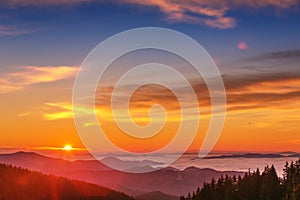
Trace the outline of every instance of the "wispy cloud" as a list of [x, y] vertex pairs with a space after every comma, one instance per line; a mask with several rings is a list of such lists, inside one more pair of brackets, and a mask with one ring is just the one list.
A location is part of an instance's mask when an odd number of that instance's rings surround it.
[[0, 25], [0, 36], [13, 36], [27, 34], [35, 31], [37, 30], [32, 30], [24, 28], [16, 27], [18, 26], [4, 25]]
[[[277, 110], [275, 109], [291, 110], [295, 109], [299, 104], [300, 94], [300, 75], [288, 75], [280, 77], [274, 74], [268, 74], [249, 78], [229, 76], [224, 77], [224, 82], [226, 87], [227, 97], [227, 103], [228, 113], [233, 112], [242, 112], [246, 113], [251, 110], [268, 109]], [[168, 121], [180, 121], [181, 109], [177, 98], [167, 89], [150, 86], [138, 91], [137, 91], [131, 99], [129, 108], [128, 108], [134, 121], [138, 123], [149, 122], [148, 112], [150, 107], [156, 104], [162, 105], [168, 113]], [[44, 119], [49, 120], [71, 119], [73, 115], [71, 102], [59, 102], [57, 103], [45, 103], [49, 107], [44, 114]], [[112, 121], [113, 117], [111, 109], [111, 96], [107, 94], [113, 92], [109, 88], [106, 92], [102, 91], [97, 92], [96, 114], [103, 120], [108, 121]], [[197, 93], [202, 94], [198, 96], [198, 101], [201, 111], [201, 117], [206, 117], [210, 115], [210, 109], [211, 103], [208, 91], [204, 90], [204, 83], [196, 84], [192, 87], [194, 87]], [[95, 111], [82, 107], [77, 113], [84, 115], [93, 113]], [[195, 119], [199, 118], [198, 114], [191, 108], [187, 120]], [[128, 120], [125, 114], [128, 110], [118, 110], [120, 120]], [[96, 125], [87, 123], [82, 125], [85, 127]], [[158, 121], [162, 116], [157, 113], [156, 117]], [[189, 95], [184, 101], [189, 102]]]
[[22, 113], [18, 114], [18, 117], [25, 117], [31, 115], [31, 113], [29, 112], [25, 113]]
[[[52, 102], [54, 103], [47, 102], [49, 103], [45, 103], [45, 111], [43, 115], [44, 119], [49, 121], [60, 120], [72, 119], [73, 117], [73, 107], [72, 102]], [[76, 115], [89, 115], [94, 113], [95, 111], [99, 116], [99, 113], [106, 118], [108, 116], [104, 109], [101, 110], [97, 108], [98, 109], [91, 109], [83, 106], [79, 108], [77, 106]], [[84, 121], [81, 125], [84, 129], [85, 128], [93, 126], [98, 126], [98, 123], [88, 121]]]
[[[285, 73], [274, 70], [275, 66], [272, 67], [273, 70], [262, 73], [246, 74], [235, 74], [223, 75], [227, 96], [227, 104], [228, 112], [242, 112], [246, 113], [252, 110], [257, 110], [261, 109], [266, 110], [286, 109], [293, 110], [299, 105], [300, 95], [300, 74], [298, 69], [296, 72], [294, 67], [285, 66]], [[178, 100], [169, 89], [154, 84], [146, 86], [140, 88], [134, 92], [131, 98], [129, 108], [131, 115], [136, 122], [145, 121], [149, 121], [148, 113], [151, 106], [155, 104], [160, 104], [167, 110], [169, 119], [176, 121], [181, 113]], [[114, 88], [110, 85], [99, 87], [96, 94], [96, 114], [101, 116], [104, 120], [112, 120], [111, 107], [111, 94]], [[67, 119], [72, 117], [72, 107], [71, 103], [61, 102], [59, 103], [47, 103], [46, 105], [52, 109], [46, 109], [45, 119], [50, 120]], [[206, 117], [210, 115], [210, 108], [211, 104], [209, 94], [206, 86], [203, 81], [192, 82], [192, 85], [198, 96], [198, 101], [201, 111], [201, 116]], [[287, 56], [292, 66], [296, 63], [300, 54], [298, 55], [297, 51], [288, 51], [288, 53], [280, 52], [276, 52], [260, 55], [261, 61], [253, 70], [256, 71], [256, 68], [263, 68], [266, 63], [264, 61], [266, 58], [271, 60], [278, 59], [284, 60]], [[184, 96], [183, 101], [188, 104], [191, 100], [190, 96], [185, 87], [179, 86]], [[200, 118], [193, 110], [193, 108], [188, 107], [191, 111], [188, 119]], [[95, 111], [81, 107], [79, 113], [86, 114], [90, 114]], [[127, 110], [119, 110], [120, 116], [125, 118], [127, 116], [121, 114], [127, 112]], [[128, 94], [125, 86], [120, 86], [124, 88], [121, 95]], [[244, 60], [244, 63], [251, 63], [251, 58], [250, 61]], [[117, 100], [120, 105], [125, 103]], [[84, 124], [85, 127], [92, 125], [90, 124]], [[282, 55], [273, 57], [269, 55]], [[127, 108], [125, 104], [123, 108]]]
[[256, 56], [246, 59], [245, 61], [249, 62], [252, 61], [259, 61], [268, 60], [291, 59], [296, 59], [300, 60], [300, 49], [292, 49], [294, 50], [289, 50], [281, 51], [271, 52]]
[[223, 78], [225, 83], [228, 96], [228, 101], [229, 109], [236, 110], [249, 109], [253, 109], [265, 107], [281, 107], [285, 106], [293, 109], [299, 101], [300, 97], [300, 75], [299, 68], [300, 54], [299, 50], [289, 50], [285, 51], [282, 51], [267, 53], [246, 59], [234, 64], [241, 69], [240, 73], [223, 75]]
[[204, 24], [211, 27], [223, 29], [229, 28], [233, 28], [236, 24], [236, 19], [227, 15], [230, 11], [243, 7], [255, 8], [257, 9], [269, 6], [282, 9], [286, 9], [298, 4], [300, 2], [297, 0], [261, 0], [255, 1], [247, 0], [243, 1], [237, 0], [188, 0], [184, 1], [170, 0], [150, 0], [146, 1], [132, 0], [127, 0], [127, 2], [139, 4], [149, 6], [155, 6], [157, 7], [168, 16], [168, 19], [187, 22], [194, 23]]
[[60, 5], [72, 5], [87, 2], [92, 2], [96, 0], [1, 0], [0, 5], [0, 7], [9, 6], [9, 7], [26, 6], [43, 6]]
[[236, 19], [228, 14], [231, 11], [243, 7], [258, 9], [266, 7], [273, 7], [277, 9], [288, 9], [298, 4], [299, 0], [259, 0], [255, 1], [247, 0], [242, 1], [240, 0], [174, 0], [113, 0], [111, 1], [105, 0], [44, 0], [46, 1], [39, 0], [1, 0], [0, 6], [9, 6], [13, 7], [20, 6], [40, 6], [63, 5], [76, 5], [82, 3], [102, 2], [100, 3], [113, 2], [123, 4], [125, 3], [157, 8], [162, 12], [166, 14], [166, 19], [170, 21], [175, 21], [199, 24], [203, 24], [211, 27], [223, 29], [232, 28], [236, 26]]
[[136, 4], [146, 6], [156, 7], [162, 12], [166, 14], [167, 20], [199, 24], [204, 24], [212, 27], [219, 28], [230, 28], [234, 27], [236, 22], [234, 18], [225, 16], [228, 9], [226, 6], [219, 6], [213, 2], [207, 1], [191, 0], [187, 1], [165, 0], [150, 0], [146, 1], [132, 0], [126, 0], [127, 3]]
[[[45, 113], [44, 114], [44, 118], [47, 120], [51, 120], [68, 119], [73, 118], [73, 107], [71, 102], [56, 102], [52, 103], [48, 102], [49, 103], [45, 103], [46, 108], [47, 112]], [[94, 112], [94, 110], [83, 107], [79, 108], [77, 108], [76, 112], [83, 115], [90, 114]]]
[[53, 109], [55, 109], [55, 111], [49, 113], [45, 113], [44, 116], [45, 119], [48, 120], [68, 119], [73, 117], [72, 108], [72, 104], [70, 103], [63, 102], [60, 102], [56, 103], [45, 103], [45, 105]]
[[4, 73], [0, 74], [0, 94], [2, 93], [6, 93], [18, 90], [26, 87], [30, 85], [41, 83], [52, 82], [64, 79], [66, 79], [74, 77], [77, 71], [78, 67], [76, 66], [42, 66], [44, 67], [38, 66], [26, 66], [26, 67], [15, 69], [16, 71]]

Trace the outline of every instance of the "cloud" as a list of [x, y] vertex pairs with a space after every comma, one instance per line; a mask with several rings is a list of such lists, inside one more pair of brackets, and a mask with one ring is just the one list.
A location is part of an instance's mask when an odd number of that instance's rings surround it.
[[258, 56], [256, 56], [246, 59], [246, 61], [258, 61], [267, 60], [290, 59], [298, 59], [296, 58], [300, 59], [300, 50], [298, 49], [295, 49], [291, 50], [279, 51], [266, 53]]
[[237, 46], [239, 48], [237, 49], [243, 50], [247, 50], [248, 48], [248, 46], [246, 42], [244, 41], [240, 41]]
[[6, 93], [18, 90], [34, 84], [52, 82], [56, 81], [70, 78], [74, 77], [77, 71], [78, 67], [76, 66], [43, 66], [45, 67], [37, 66], [25, 66], [27, 67], [15, 69], [17, 70], [16, 71], [5, 73], [0, 74], [0, 94]]
[[[56, 102], [52, 103], [48, 102], [49, 103], [45, 103], [45, 109], [47, 112], [43, 115], [46, 120], [52, 120], [69, 119], [73, 118], [73, 107], [72, 102]], [[76, 109], [76, 114], [85, 115], [89, 115], [94, 113], [94, 109], [90, 109], [83, 106], [81, 107]], [[91, 124], [84, 124], [84, 126], [91, 126]]]
[[[288, 72], [284, 74], [276, 73], [269, 73], [252, 75], [250, 76], [245, 74], [243, 75], [224, 75], [223, 78], [226, 90], [227, 100], [227, 106], [228, 112], [235, 111], [239, 111], [246, 112], [250, 110], [260, 109], [265, 108], [270, 108], [274, 109], [286, 107], [290, 109], [295, 109], [297, 103], [300, 98], [300, 73], [294, 72]], [[200, 100], [201, 104], [199, 105], [204, 107], [210, 106], [209, 101], [209, 96], [207, 95]], [[194, 87], [201, 87], [202, 83]]]
[[243, 60], [235, 64], [242, 70], [238, 73], [235, 73], [223, 75], [223, 79], [226, 87], [229, 109], [234, 110], [251, 109], [271, 107], [283, 107], [285, 106], [294, 109], [300, 97], [300, 73], [299, 68], [300, 54], [300, 50], [288, 50], [286, 51], [282, 51], [266, 53]]
[[56, 103], [45, 103], [46, 106], [52, 109], [54, 109], [56, 110], [49, 113], [44, 114], [44, 118], [47, 120], [52, 120], [65, 119], [69, 119], [73, 117], [72, 106], [72, 104], [70, 103], [63, 102], [60, 102]]
[[44, 6], [61, 5], [72, 5], [87, 2], [92, 2], [96, 0], [1, 0], [0, 5], [0, 7], [9, 6], [9, 7], [28, 6]]
[[[300, 91], [300, 75], [299, 68], [290, 67], [290, 65], [284, 65], [285, 73], [274, 69], [278, 66], [273, 66], [272, 70], [266, 71], [259, 73], [254, 69], [255, 73], [249, 73], [248, 69], [245, 73], [237, 73], [222, 75], [226, 89], [227, 97], [227, 104], [228, 112], [243, 112], [247, 113], [251, 110], [260, 110], [264, 111], [268, 110], [285, 109], [295, 110], [296, 107], [299, 107]], [[170, 90], [164, 87], [154, 84], [141, 87], [134, 92], [130, 102], [129, 109], [133, 117], [136, 122], [149, 120], [148, 112], [150, 107], [155, 104], [161, 104], [166, 110], [170, 118], [175, 121], [179, 119], [180, 111], [180, 106], [176, 97]], [[96, 95], [96, 113], [106, 120], [112, 119], [110, 107], [111, 103], [111, 94], [114, 88], [110, 85], [114, 83], [107, 83], [109, 84], [98, 88]], [[201, 116], [206, 117], [210, 115], [210, 108], [211, 104], [209, 94], [206, 86], [203, 80], [191, 80], [192, 85], [198, 96], [198, 101], [201, 111]], [[292, 66], [295, 64], [299, 66], [297, 59], [299, 55], [298, 50], [294, 51], [290, 51], [276, 52], [259, 55], [262, 58], [257, 60], [256, 68], [264, 68], [266, 58], [273, 60], [279, 63], [287, 58]], [[48, 120], [55, 120], [72, 118], [72, 107], [71, 103], [47, 103], [47, 107], [51, 107], [44, 116]], [[192, 99], [184, 86], [178, 85], [184, 96], [183, 101], [189, 103]], [[194, 119], [199, 118], [193, 111], [192, 107], [187, 108], [191, 111], [188, 119]], [[93, 111], [83, 107], [78, 111], [82, 114], [89, 114]], [[126, 84], [122, 90], [121, 95], [126, 95]], [[122, 110], [118, 113], [123, 113], [128, 110]], [[84, 124], [85, 128], [91, 124]], [[246, 59], [243, 64], [249, 63]], [[274, 57], [269, 55], [281, 55]], [[125, 102], [119, 101], [120, 105]]]
[[[255, 0], [257, 1], [249, 0], [242, 0], [244, 1], [236, 0], [226, 0], [223, 2], [226, 2], [228, 4], [232, 3], [231, 4], [238, 7], [251, 7], [258, 8], [272, 6], [276, 8], [280, 8], [284, 9], [285, 8], [289, 8], [293, 6], [298, 5], [299, 1], [297, 0]], [[223, 0], [218, 0], [219, 2]]]
[[0, 6], [8, 6], [12, 7], [23, 6], [44, 6], [63, 5], [72, 6], [84, 3], [90, 3], [99, 2], [103, 3], [110, 2], [108, 3], [114, 2], [120, 4], [131, 4], [157, 8], [166, 15], [166, 19], [170, 21], [183, 22], [206, 25], [212, 27], [222, 29], [234, 28], [236, 24], [236, 18], [227, 15], [229, 12], [243, 7], [258, 9], [266, 7], [273, 7], [279, 9], [287, 9], [298, 5], [299, 1], [297, 0], [259, 0], [255, 1], [249, 0], [178, 0], [114, 0], [110, 1], [106, 0], [1, 0]]
[[11, 36], [27, 34], [33, 32], [37, 30], [31, 30], [23, 28], [18, 28], [20, 27], [14, 26], [0, 25], [0, 36]]
[[[281, 108], [285, 106], [293, 108], [297, 99], [300, 99], [300, 73], [290, 72], [291, 73], [281, 74], [271, 73], [252, 76], [243, 75], [239, 76], [235, 75], [228, 75], [223, 77], [227, 95], [227, 107], [229, 112], [234, 111], [246, 111], [264, 108]], [[139, 118], [144, 119], [152, 105], [161, 104], [174, 119], [180, 115], [180, 108], [176, 97], [166, 89], [149, 86], [140, 91], [135, 92], [131, 99], [130, 106], [130, 111], [133, 111], [132, 116], [137, 117], [136, 122]], [[201, 111], [201, 116], [205, 116], [210, 115], [210, 109], [211, 103], [209, 94], [204, 82], [194, 82], [193, 87], [198, 95], [198, 101]], [[113, 92], [109, 89], [106, 90], [98, 91], [97, 100], [97, 107], [102, 111], [106, 104], [108, 110], [111, 103], [110, 98], [112, 97], [108, 93]], [[192, 111], [188, 119], [194, 119], [199, 118]], [[186, 93], [184, 102], [190, 102], [190, 94]], [[181, 88], [183, 94], [185, 94], [186, 90], [185, 88]], [[188, 108], [192, 110], [194, 108]]]
[[[255, 77], [256, 76], [260, 76], [264, 74], [273, 74], [277, 78], [289, 76], [296, 76], [300, 73], [299, 69], [300, 57], [300, 50], [296, 49], [292, 50], [288, 50], [269, 52], [235, 61], [229, 64], [226, 64], [227, 71], [227, 75], [230, 74], [247, 74], [246, 80], [251, 76]], [[239, 77], [236, 78], [239, 79]]]
[[225, 6], [219, 6], [213, 2], [197, 0], [182, 1], [170, 0], [150, 0], [146, 1], [132, 0], [126, 0], [127, 3], [136, 4], [146, 6], [156, 7], [162, 12], [166, 14], [167, 20], [174, 21], [184, 22], [207, 25], [211, 27], [220, 28], [230, 28], [234, 27], [236, 22], [234, 18], [225, 16], [226, 12], [229, 9]]
[[[290, 111], [296, 108], [297, 102], [300, 98], [300, 74], [288, 74], [280, 76], [275, 74], [268, 74], [266, 75], [256, 76], [251, 78], [243, 77], [228, 76], [224, 77], [224, 82], [226, 87], [227, 97], [227, 109], [228, 113], [233, 112], [242, 112], [246, 113], [251, 110], [268, 109], [274, 110], [279, 109], [289, 109]], [[156, 104], [162, 105], [168, 113], [168, 121], [178, 121], [181, 113], [177, 98], [166, 89], [147, 86], [143, 90], [137, 91], [131, 100], [129, 110], [135, 122], [149, 122], [148, 112], [150, 107]], [[60, 102], [56, 103], [46, 103], [47, 108], [44, 117], [47, 120], [55, 120], [70, 119], [73, 117], [72, 104], [71, 102]], [[110, 107], [111, 103], [111, 96], [106, 93], [111, 93], [110, 89], [105, 92], [98, 91], [96, 107], [95, 113], [107, 122], [113, 120]], [[206, 117], [210, 115], [210, 108], [211, 104], [208, 92], [203, 90], [205, 86], [204, 83], [197, 84], [195, 82], [193, 86], [199, 95], [198, 98], [199, 104], [201, 111], [201, 117]], [[82, 107], [80, 107], [77, 113], [83, 115], [88, 115], [94, 112], [93, 110]], [[186, 119], [197, 119], [200, 117], [193, 112], [193, 108], [187, 108], [191, 109]], [[128, 111], [126, 110], [119, 110], [118, 112], [121, 118], [118, 120], [127, 120], [126, 116], [121, 114]], [[96, 125], [89, 122], [87, 122], [81, 126], [86, 127]], [[189, 99], [188, 95], [184, 101], [188, 102]], [[160, 115], [156, 115], [159, 120]]]
[[25, 113], [22, 113], [18, 114], [18, 117], [25, 117], [31, 115], [31, 113], [29, 112]]

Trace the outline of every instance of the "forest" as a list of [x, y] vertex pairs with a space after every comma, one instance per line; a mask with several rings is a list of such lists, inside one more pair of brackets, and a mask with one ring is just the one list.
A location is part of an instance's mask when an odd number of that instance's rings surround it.
[[102, 200], [132, 200], [134, 199], [124, 194], [93, 184], [54, 176], [55, 175], [44, 175], [38, 172], [33, 172], [29, 170], [15, 167], [8, 165], [0, 164], [0, 200], [19, 200], [17, 199], [28, 200], [36, 199], [43, 200], [52, 200], [50, 199], [61, 200], [69, 199], [76, 200], [95, 200], [93, 199]]
[[233, 177], [225, 176], [220, 177], [218, 180], [212, 179], [210, 183], [204, 183], [203, 186], [192, 193], [190, 193], [186, 196], [181, 196], [179, 200], [300, 200], [300, 158], [298, 161], [289, 163], [287, 162], [284, 168], [283, 173], [283, 177], [278, 177], [275, 169], [273, 165], [271, 167], [267, 166], [262, 173], [258, 169], [253, 172], [247, 172], [243, 177], [239, 176], [238, 177], [234, 176]]

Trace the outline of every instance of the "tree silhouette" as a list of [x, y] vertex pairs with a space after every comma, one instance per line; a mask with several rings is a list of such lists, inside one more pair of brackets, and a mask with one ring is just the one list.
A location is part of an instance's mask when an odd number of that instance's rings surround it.
[[181, 196], [179, 200], [300, 200], [300, 158], [299, 160], [290, 164], [286, 163], [284, 170], [284, 175], [282, 179], [279, 178], [273, 165], [270, 167], [267, 165], [262, 173], [260, 173], [259, 169], [251, 173], [250, 171], [245, 173], [244, 177], [238, 176], [238, 178], [234, 176], [233, 177], [225, 176], [225, 179], [222, 175], [216, 182], [213, 178], [211, 183], [204, 183], [202, 187], [197, 189], [192, 196], [188, 195], [187, 197]]

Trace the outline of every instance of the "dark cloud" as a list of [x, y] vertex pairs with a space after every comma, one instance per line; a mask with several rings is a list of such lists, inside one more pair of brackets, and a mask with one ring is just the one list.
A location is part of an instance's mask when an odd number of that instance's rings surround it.
[[[264, 108], [288, 105], [293, 105], [293, 103], [300, 100], [300, 73], [299, 62], [296, 61], [300, 56], [300, 50], [290, 50], [288, 51], [282, 51], [263, 54], [256, 57], [249, 58], [241, 63], [239, 63], [239, 67], [247, 65], [248, 67], [252, 62], [256, 62], [255, 66], [250, 69], [253, 71], [245, 70], [245, 73], [231, 73], [223, 74], [222, 76], [226, 90], [228, 111], [239, 110], [244, 110], [260, 108]], [[168, 109], [178, 109], [178, 102], [175, 95], [166, 88], [154, 86], [148, 86], [137, 92], [132, 100], [133, 106], [138, 109], [150, 106], [154, 103], [160, 103]], [[188, 77], [193, 79], [190, 82], [197, 95], [199, 104], [202, 109], [209, 110], [211, 103], [208, 90], [203, 79], [194, 79], [194, 77]], [[97, 102], [103, 101], [101, 102], [107, 103], [108, 98], [112, 98], [109, 94], [113, 89], [112, 87], [104, 92], [98, 91]], [[191, 95], [187, 91], [186, 86], [180, 86], [179, 84], [180, 89], [185, 96], [184, 101], [188, 102], [192, 100]], [[269, 60], [275, 63], [273, 67], [266, 70], [261, 70], [266, 68], [270, 64]], [[289, 62], [283, 68], [281, 60], [288, 60]], [[268, 59], [268, 63], [264, 61]], [[126, 86], [123, 90], [126, 91]]]
[[278, 85], [278, 83], [280, 87], [280, 82], [287, 81], [291, 81], [295, 80], [300, 79], [300, 72], [292, 72], [288, 73], [264, 73], [256, 75], [243, 75], [239, 76], [235, 75], [223, 75], [223, 78], [225, 85], [227, 91], [242, 90], [248, 88], [249, 86], [253, 86], [264, 83], [274, 83], [274, 85]]
[[254, 57], [248, 59], [248, 61], [259, 61], [263, 60], [278, 59], [291, 59], [300, 58], [300, 50], [298, 49], [294, 49], [296, 50], [290, 50], [282, 51], [272, 52], [264, 54]]
[[[287, 103], [292, 104], [295, 102], [300, 100], [300, 86], [294, 85], [295, 89], [286, 87], [290, 83], [292, 87], [294, 82], [295, 84], [300, 83], [300, 75], [290, 74], [271, 74], [267, 75], [264, 75], [252, 77], [234, 77], [228, 76], [224, 77], [224, 82], [227, 94], [227, 103], [228, 111], [243, 110], [281, 106], [287, 104]], [[168, 109], [175, 110], [179, 109], [176, 97], [166, 89], [160, 88], [154, 88], [148, 87], [147, 89], [136, 93], [131, 106], [136, 109], [149, 107], [155, 103], [159, 103]], [[201, 109], [207, 113], [209, 113], [207, 109], [211, 104], [208, 92], [203, 90], [204, 86], [204, 82], [194, 86], [198, 94], [198, 101]], [[267, 86], [263, 85], [266, 84], [270, 86], [274, 85], [277, 88], [265, 91]], [[190, 97], [187, 95], [185, 101], [188, 102]], [[104, 98], [101, 103], [105, 103]], [[248, 88], [252, 87], [252, 89]]]

